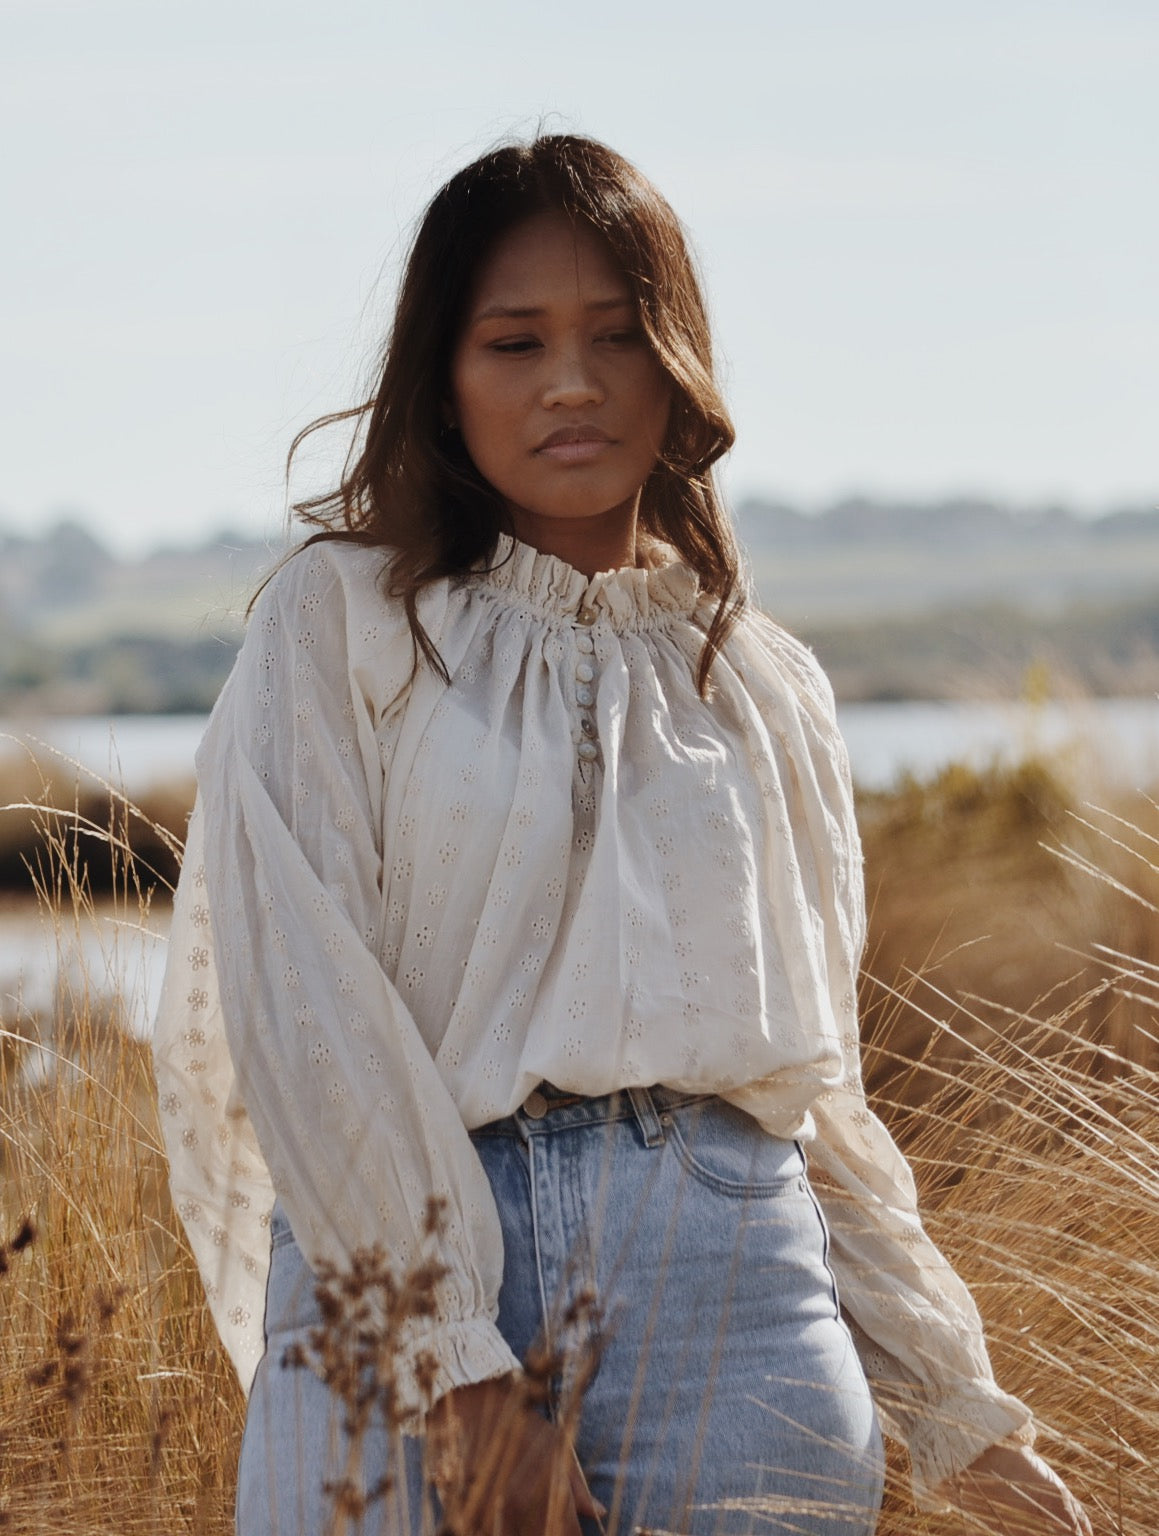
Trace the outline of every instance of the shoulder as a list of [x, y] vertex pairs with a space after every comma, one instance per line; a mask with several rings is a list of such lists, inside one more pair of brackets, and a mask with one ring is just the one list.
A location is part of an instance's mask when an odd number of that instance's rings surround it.
[[316, 614], [325, 606], [382, 611], [392, 605], [383, 590], [383, 579], [389, 562], [384, 550], [340, 540], [325, 540], [298, 547], [278, 565], [260, 590], [253, 606], [253, 619], [259, 620], [275, 614], [284, 619]]
[[[251, 614], [250, 631], [271, 631], [275, 628], [309, 646], [323, 636], [333, 642], [341, 636], [353, 657], [410, 638], [411, 627], [403, 601], [388, 591], [390, 551], [341, 539], [328, 539], [298, 547], [278, 566], [257, 595]], [[450, 583], [439, 579], [419, 591], [416, 616], [432, 639], [444, 625]]]
[[[264, 586], [253, 607], [243, 651], [272, 665], [278, 656], [284, 665], [293, 665], [297, 678], [318, 687], [351, 689], [377, 717], [394, 711], [406, 700], [420, 664], [421, 651], [403, 600], [389, 592], [390, 551], [378, 546], [368, 546], [341, 539], [327, 539], [300, 547], [284, 560]], [[438, 650], [447, 633], [452, 584], [443, 578], [420, 589], [415, 614], [428, 640]]]
[[742, 617], [730, 642], [730, 660], [752, 705], [765, 720], [771, 723], [778, 739], [801, 768], [807, 762], [818, 782], [827, 785], [826, 794], [832, 803], [840, 802], [843, 814], [852, 815], [852, 782], [848, 753], [837, 719], [836, 703], [832, 687], [818, 659], [805, 644], [759, 610], [750, 609]]
[[831, 684], [819, 661], [810, 648], [758, 608], [749, 605], [737, 623], [734, 642], [740, 664], [751, 682], [759, 687], [762, 681], [787, 683], [809, 709], [829, 718], [835, 718], [835, 702]]

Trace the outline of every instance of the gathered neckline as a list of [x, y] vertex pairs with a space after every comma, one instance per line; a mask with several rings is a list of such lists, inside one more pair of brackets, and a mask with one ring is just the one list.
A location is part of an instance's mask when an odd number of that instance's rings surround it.
[[615, 629], [639, 628], [693, 614], [701, 595], [698, 575], [669, 545], [657, 540], [640, 540], [643, 564], [598, 572], [590, 577], [563, 560], [501, 532], [491, 562], [479, 565], [466, 579], [471, 585], [517, 601], [548, 618], [575, 623], [582, 612], [588, 622], [603, 619]]

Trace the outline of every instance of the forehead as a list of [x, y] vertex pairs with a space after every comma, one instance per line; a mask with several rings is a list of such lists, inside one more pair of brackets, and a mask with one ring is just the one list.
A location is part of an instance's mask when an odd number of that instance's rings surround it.
[[578, 296], [585, 301], [615, 297], [632, 298], [629, 283], [606, 241], [587, 224], [571, 221], [562, 213], [540, 213], [522, 222], [502, 236], [483, 263], [476, 278], [471, 308], [476, 313], [494, 304], [513, 307], [531, 307]]

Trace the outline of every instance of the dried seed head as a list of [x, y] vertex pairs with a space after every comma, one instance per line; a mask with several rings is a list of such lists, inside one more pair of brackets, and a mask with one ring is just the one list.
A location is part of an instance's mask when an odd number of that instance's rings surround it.
[[77, 1330], [75, 1315], [66, 1310], [58, 1319], [56, 1330], [56, 1345], [65, 1359], [77, 1356], [83, 1349], [85, 1342], [85, 1335]]
[[67, 1362], [60, 1391], [63, 1399], [72, 1406], [77, 1406], [83, 1398], [90, 1382], [90, 1371], [89, 1362], [86, 1355], [80, 1355]]
[[37, 1232], [33, 1218], [30, 1216], [25, 1218], [17, 1232], [11, 1240], [8, 1246], [11, 1252], [17, 1253], [22, 1251], [36, 1240]]
[[427, 1238], [432, 1238], [441, 1234], [444, 1229], [447, 1204], [446, 1197], [439, 1195], [432, 1195], [427, 1198], [423, 1229], [423, 1235]]
[[127, 1287], [122, 1284], [118, 1284], [108, 1289], [102, 1287], [97, 1291], [95, 1301], [98, 1322], [103, 1325], [109, 1322], [119, 1309], [127, 1293]]
[[160, 1411], [150, 1442], [150, 1482], [155, 1483], [160, 1472], [162, 1454], [174, 1416], [173, 1409], [166, 1407]]
[[33, 1219], [30, 1215], [24, 1219], [12, 1239], [6, 1244], [0, 1244], [0, 1275], [7, 1273], [10, 1267], [9, 1256], [21, 1252], [35, 1241], [37, 1233]]
[[437, 1359], [430, 1351], [422, 1350], [416, 1355], [414, 1363], [414, 1380], [423, 1400], [428, 1404], [432, 1401], [434, 1387], [439, 1368]]

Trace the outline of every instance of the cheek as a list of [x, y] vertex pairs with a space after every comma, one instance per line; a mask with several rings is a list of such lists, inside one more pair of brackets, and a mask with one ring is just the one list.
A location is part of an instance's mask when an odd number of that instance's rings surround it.
[[495, 387], [495, 382], [486, 378], [481, 370], [464, 367], [455, 370], [451, 383], [451, 403], [453, 416], [467, 450], [481, 472], [485, 472], [484, 460], [491, 461], [503, 455], [511, 435], [508, 405], [501, 390]]
[[450, 384], [450, 393], [453, 416], [460, 429], [466, 431], [478, 418], [481, 410], [485, 411], [488, 394], [479, 375], [479, 370], [468, 363], [456, 362], [452, 370]]
[[643, 393], [647, 403], [643, 415], [646, 432], [657, 453], [662, 450], [667, 434], [672, 405], [672, 388], [666, 376], [653, 374], [648, 380]]
[[673, 390], [672, 382], [654, 355], [650, 354], [639, 359], [636, 375], [631, 385], [633, 394], [639, 403], [640, 419], [650, 427], [658, 428], [662, 437], [666, 429], [671, 405]]
[[480, 476], [504, 498], [519, 498], [525, 469], [519, 436], [510, 411], [494, 396], [471, 394], [458, 397], [456, 418], [464, 449]]
[[667, 437], [668, 427], [672, 412], [672, 392], [666, 381], [657, 406], [655, 420], [656, 440], [658, 452], [662, 448]]

